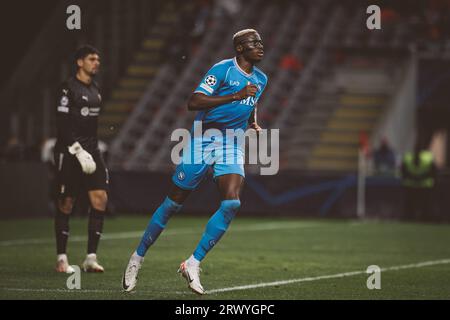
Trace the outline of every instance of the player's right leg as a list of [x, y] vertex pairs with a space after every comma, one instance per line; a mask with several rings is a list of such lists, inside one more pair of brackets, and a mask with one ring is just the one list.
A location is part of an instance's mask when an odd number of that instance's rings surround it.
[[130, 292], [136, 287], [138, 274], [144, 260], [145, 255], [150, 246], [154, 243], [165, 228], [168, 221], [172, 215], [180, 211], [183, 203], [190, 193], [192, 191], [188, 190], [182, 189], [176, 185], [173, 185], [172, 189], [161, 205], [157, 209], [154, 213], [149, 223], [137, 248], [133, 253], [124, 272], [122, 279], [122, 286], [125, 291]]
[[66, 197], [66, 198], [58, 200], [56, 213], [54, 223], [56, 241], [57, 251], [57, 256], [56, 271], [63, 273], [73, 273], [74, 269], [69, 265], [67, 255], [67, 243], [69, 235], [69, 217], [73, 207], [74, 200], [70, 197]]
[[55, 158], [57, 185], [57, 195], [56, 212], [54, 222], [54, 226], [56, 242], [57, 255], [56, 272], [73, 273], [74, 269], [69, 264], [67, 254], [67, 245], [69, 234], [69, 218], [73, 208], [76, 194], [80, 181], [80, 177], [81, 171], [75, 159], [67, 152], [59, 153], [55, 152]]
[[[188, 196], [200, 183], [207, 173], [210, 166], [202, 161], [196, 163], [192, 160], [198, 158], [194, 156], [194, 149], [188, 147], [185, 153], [183, 150], [183, 157], [182, 162], [177, 167], [172, 177], [173, 186], [168, 195], [163, 202], [154, 213], [149, 223], [137, 248], [130, 258], [128, 265], [124, 272], [122, 283], [123, 289], [128, 292], [133, 290], [136, 285], [138, 273], [147, 251], [150, 247], [157, 239], [161, 233], [165, 228], [167, 223], [172, 215], [180, 211], [184, 202]], [[201, 152], [201, 146], [196, 152]], [[201, 153], [198, 159], [202, 160]]]

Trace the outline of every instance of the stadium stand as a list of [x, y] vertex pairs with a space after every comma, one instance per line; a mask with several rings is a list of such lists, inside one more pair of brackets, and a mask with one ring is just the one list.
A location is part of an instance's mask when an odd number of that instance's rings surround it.
[[[448, 13], [431, 1], [414, 1], [405, 9], [396, 1], [381, 1], [383, 26], [381, 30], [368, 31], [365, 27], [367, 5], [355, 6], [352, 1], [272, 1], [256, 0], [237, 2], [240, 6], [234, 14], [220, 6], [220, 1], [177, 2], [173, 1], [136, 1], [131, 5], [123, 0], [104, 1], [81, 1], [84, 15], [96, 18], [75, 37], [54, 27], [59, 19], [57, 13], [51, 18], [1, 94], [9, 115], [2, 120], [6, 127], [16, 121], [21, 141], [28, 145], [38, 145], [53, 134], [53, 92], [59, 82], [69, 74], [71, 66], [68, 58], [74, 47], [84, 42], [94, 43], [102, 51], [104, 68], [99, 77], [104, 93], [104, 112], [100, 121], [99, 134], [109, 145], [110, 167], [114, 170], [170, 171], [170, 133], [176, 128], [188, 128], [195, 114], [186, 110], [186, 100], [202, 75], [214, 62], [232, 56], [231, 35], [237, 30], [250, 26], [258, 29], [264, 38], [266, 55], [260, 66], [269, 76], [269, 86], [261, 100], [259, 116], [262, 127], [281, 128], [281, 170], [356, 171], [359, 136], [363, 132], [373, 138], [378, 137], [397, 93], [407, 79], [411, 49], [415, 47], [422, 57], [448, 59], [450, 52]], [[54, 50], [46, 50], [41, 46], [50, 39], [56, 39], [61, 44]], [[48, 61], [57, 61], [47, 69]], [[70, 2], [62, 1], [60, 9]], [[415, 113], [414, 105], [407, 112]], [[445, 93], [443, 88], [434, 90]]]
[[[351, 51], [387, 50], [394, 53], [405, 52], [408, 44], [408, 30], [406, 22], [368, 36], [360, 26], [365, 23], [366, 14], [361, 8], [353, 9], [350, 2], [334, 3], [330, 1], [272, 3], [255, 0], [246, 5], [241, 15], [224, 23], [225, 16], [214, 18], [196, 56], [186, 63], [176, 84], [171, 86], [171, 61], [166, 62], [164, 73], [148, 87], [148, 93], [161, 91], [161, 82], [167, 78], [167, 87], [171, 87], [170, 96], [167, 89], [158, 102], [152, 93], [144, 95], [135, 110], [135, 115], [131, 116], [113, 144], [111, 150], [113, 167], [131, 170], [167, 170], [172, 166], [169, 161], [170, 149], [170, 134], [175, 128], [188, 127], [194, 116], [186, 111], [185, 102], [201, 76], [216, 59], [232, 57], [229, 42], [218, 40], [245, 25], [254, 25], [264, 36], [266, 44], [266, 56], [260, 67], [269, 74], [270, 86], [261, 102], [260, 118], [264, 127], [281, 128], [283, 169], [304, 170], [337, 170], [352, 171], [356, 169], [359, 132], [364, 131], [371, 134], [397, 87], [402, 84], [400, 74], [404, 65], [395, 54], [385, 54], [380, 58], [369, 61]], [[339, 86], [352, 78], [354, 86]], [[251, 14], [257, 8], [261, 14], [253, 19]]]

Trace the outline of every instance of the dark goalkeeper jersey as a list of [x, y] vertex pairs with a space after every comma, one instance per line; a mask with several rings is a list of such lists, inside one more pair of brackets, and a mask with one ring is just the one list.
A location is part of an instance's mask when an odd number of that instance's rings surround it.
[[98, 86], [94, 81], [88, 86], [73, 76], [63, 83], [58, 94], [57, 107], [56, 109], [57, 113], [56, 122], [57, 120], [57, 141], [55, 149], [61, 152], [67, 151], [67, 147], [78, 141], [87, 152], [92, 152], [98, 149], [97, 129], [98, 125], [98, 118], [101, 108], [101, 97]]

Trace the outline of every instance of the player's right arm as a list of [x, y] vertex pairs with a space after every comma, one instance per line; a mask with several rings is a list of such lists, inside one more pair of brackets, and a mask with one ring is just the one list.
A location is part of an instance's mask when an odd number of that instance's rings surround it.
[[82, 148], [81, 144], [75, 139], [74, 124], [75, 126], [74, 120], [72, 95], [68, 85], [64, 84], [60, 90], [58, 97], [57, 115], [56, 119], [58, 132], [59, 137], [67, 147], [70, 154], [76, 156], [84, 173], [91, 174], [95, 172], [96, 168], [95, 162], [90, 154]]
[[255, 96], [257, 91], [257, 87], [252, 84], [246, 86], [242, 89], [236, 93], [223, 96], [209, 96], [203, 93], [194, 92], [190, 98], [188, 102], [188, 110], [192, 111], [196, 111], [208, 109], [221, 105], [235, 101], [239, 101], [245, 99], [250, 96]]
[[206, 74], [197, 88], [188, 100], [188, 110], [195, 111], [199, 111], [208, 109], [235, 101], [243, 100], [250, 96], [256, 96], [257, 90], [257, 85], [249, 84], [237, 92], [232, 94], [221, 96], [216, 95], [217, 91], [225, 81], [226, 75], [228, 68], [222, 64], [216, 64]]

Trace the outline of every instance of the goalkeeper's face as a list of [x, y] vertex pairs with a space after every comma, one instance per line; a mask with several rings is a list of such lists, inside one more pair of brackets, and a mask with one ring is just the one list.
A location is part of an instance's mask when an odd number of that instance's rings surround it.
[[78, 67], [84, 71], [87, 74], [91, 76], [95, 76], [98, 72], [100, 65], [100, 58], [98, 54], [88, 54], [87, 56], [82, 59], [77, 60]]
[[240, 39], [236, 48], [238, 52], [243, 55], [246, 60], [255, 63], [259, 62], [263, 59], [264, 55], [264, 48], [262, 40], [259, 34], [255, 32], [256, 33], [250, 33], [244, 36]]

